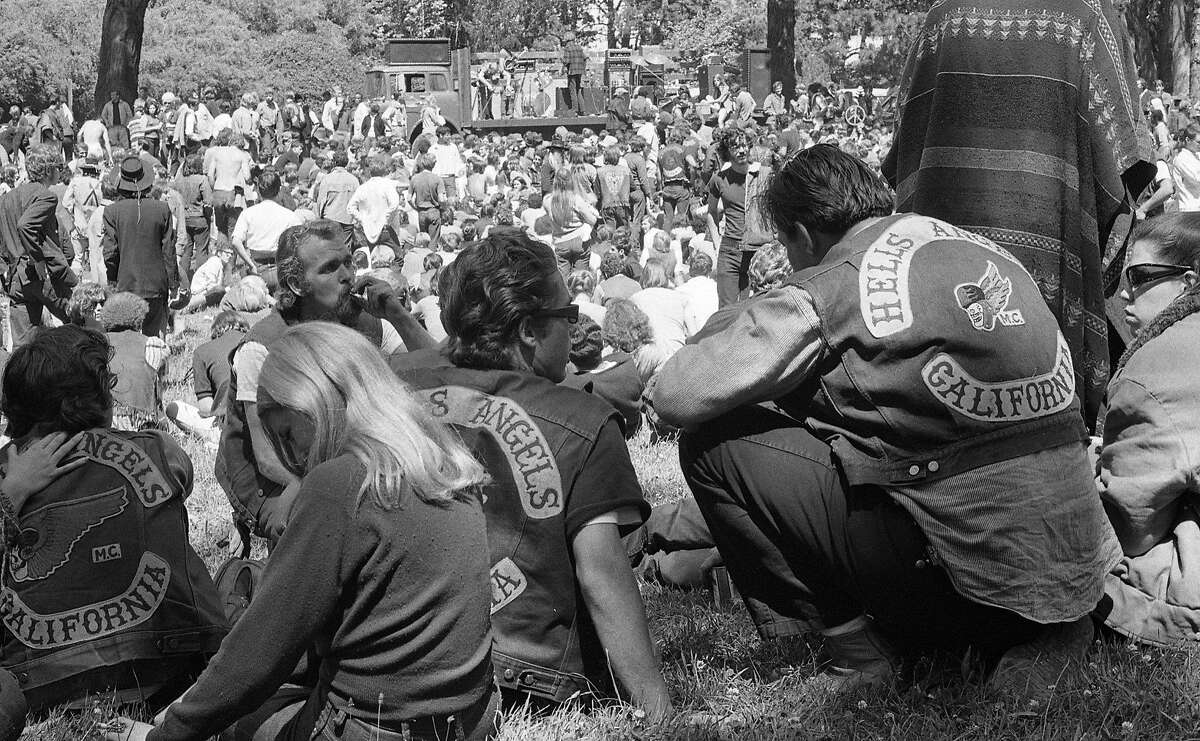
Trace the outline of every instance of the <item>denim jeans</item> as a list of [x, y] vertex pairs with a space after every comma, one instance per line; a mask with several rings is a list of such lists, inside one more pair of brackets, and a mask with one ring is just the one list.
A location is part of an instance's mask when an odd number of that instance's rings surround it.
[[717, 285], [719, 307], [723, 307], [736, 302], [745, 296], [749, 285], [748, 269], [755, 252], [742, 249], [740, 241], [729, 237], [722, 237], [718, 252], [714, 279]]
[[866, 612], [900, 644], [912, 647], [958, 649], [971, 645], [990, 655], [1032, 639], [1041, 626], [1009, 611], [971, 601], [956, 593], [945, 572], [928, 558], [926, 538], [906, 511], [878, 486], [847, 486], [830, 447], [807, 431], [799, 422], [761, 406], [741, 408], [680, 437], [680, 455], [683, 472], [733, 579], [753, 616], [763, 605], [778, 617], [757, 623], [760, 634], [767, 638], [840, 625]]

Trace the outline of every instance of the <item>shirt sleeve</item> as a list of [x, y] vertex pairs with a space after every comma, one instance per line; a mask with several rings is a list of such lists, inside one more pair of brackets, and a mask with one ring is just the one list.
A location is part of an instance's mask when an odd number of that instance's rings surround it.
[[645, 500], [629, 455], [629, 451], [614, 413], [604, 424], [572, 487], [565, 517], [567, 539], [573, 539], [583, 527], [596, 517], [628, 508], [636, 510], [638, 516], [620, 530], [622, 537], [641, 524], [649, 514], [649, 506]]
[[204, 356], [197, 347], [197, 352], [193, 352], [193, 387], [195, 395], [198, 400], [215, 397], [215, 391], [210, 374], [208, 372], [208, 365]]
[[724, 309], [713, 316], [701, 330], [662, 367], [648, 390], [655, 411], [665, 422], [687, 428], [714, 418], [741, 406], [778, 398], [798, 387], [811, 376], [818, 364], [828, 353], [811, 296], [798, 286], [785, 286], [748, 302]]
[[236, 401], [247, 403], [257, 403], [258, 381], [262, 366], [268, 354], [267, 348], [259, 342], [246, 342], [235, 354], [233, 360], [233, 366], [237, 376], [237, 390]]
[[146, 340], [145, 359], [147, 364], [157, 372], [161, 372], [164, 364], [169, 354], [169, 348], [165, 342], [159, 337], [151, 337]]
[[1138, 380], [1119, 376], [1109, 389], [1109, 405], [1105, 417], [1105, 442], [1101, 452], [1097, 488], [1125, 553], [1134, 556], [1141, 555], [1169, 535], [1176, 522], [1180, 499], [1200, 488], [1195, 457], [1186, 434], [1190, 427], [1174, 419], [1169, 405], [1160, 400], [1161, 395]]
[[154, 741], [207, 738], [259, 706], [278, 690], [321, 630], [338, 615], [344, 586], [361, 566], [345, 546], [364, 536], [341, 501], [353, 501], [353, 491], [362, 482], [362, 471], [348, 466], [331, 466], [306, 477], [296, 497], [296, 503], [287, 528], [271, 555], [259, 590], [251, 604], [192, 688], [169, 708], [163, 723], [147, 736]]
[[382, 334], [381, 351], [385, 358], [397, 352], [402, 352], [408, 350], [398, 332], [391, 323], [387, 321], [382, 321]]

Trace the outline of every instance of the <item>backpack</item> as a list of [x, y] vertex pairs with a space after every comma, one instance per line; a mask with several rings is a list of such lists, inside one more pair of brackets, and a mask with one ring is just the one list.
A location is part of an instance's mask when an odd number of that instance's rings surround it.
[[218, 594], [222, 600], [225, 613], [231, 627], [238, 621], [248, 608], [261, 581], [265, 563], [260, 560], [234, 557], [228, 560], [220, 567], [214, 577]]

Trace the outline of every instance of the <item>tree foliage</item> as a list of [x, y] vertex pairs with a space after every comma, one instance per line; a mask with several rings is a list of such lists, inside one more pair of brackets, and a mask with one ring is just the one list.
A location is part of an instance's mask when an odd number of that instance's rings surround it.
[[[388, 36], [447, 36], [478, 51], [556, 48], [565, 31], [576, 30], [586, 44], [595, 33], [614, 46], [633, 46], [658, 43], [681, 50], [685, 67], [708, 53], [720, 53], [732, 64], [746, 46], [763, 46], [767, 40], [767, 0], [543, 0], [288, 0], [153, 0], [146, 14], [139, 91], [186, 91], [212, 87], [232, 93], [268, 85], [315, 94], [337, 82], [352, 89], [361, 85], [363, 70], [379, 60], [382, 40]], [[0, 102], [24, 101], [38, 108], [72, 82], [77, 112], [91, 111], [104, 0], [0, 0]], [[840, 84], [885, 83], [899, 72], [912, 31], [918, 26], [931, 0], [771, 0], [796, 3], [795, 44], [800, 83], [834, 80]], [[847, 64], [848, 46], [854, 38], [866, 38], [863, 50]], [[1130, 0], [1164, 5], [1195, 0]]]
[[61, 94], [65, 99], [68, 86], [72, 87], [77, 106], [82, 110], [90, 109], [97, 72], [96, 57], [100, 42], [100, 29], [103, 3], [95, 0], [57, 0], [51, 3], [40, 0], [6, 0], [0, 3], [0, 58], [5, 62], [0, 68], [0, 99], [7, 103], [24, 102], [37, 108], [46, 106], [54, 94]]

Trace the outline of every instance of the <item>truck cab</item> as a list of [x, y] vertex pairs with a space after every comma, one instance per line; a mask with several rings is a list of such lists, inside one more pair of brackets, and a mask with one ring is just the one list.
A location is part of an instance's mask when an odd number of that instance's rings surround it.
[[470, 65], [466, 50], [450, 51], [448, 39], [390, 39], [387, 43], [385, 62], [368, 69], [365, 89], [368, 99], [390, 99], [395, 95], [404, 102], [411, 141], [420, 125], [420, 110], [431, 103], [437, 106], [451, 128], [457, 130], [468, 124], [469, 110], [463, 104], [462, 78], [455, 74], [456, 61]]

